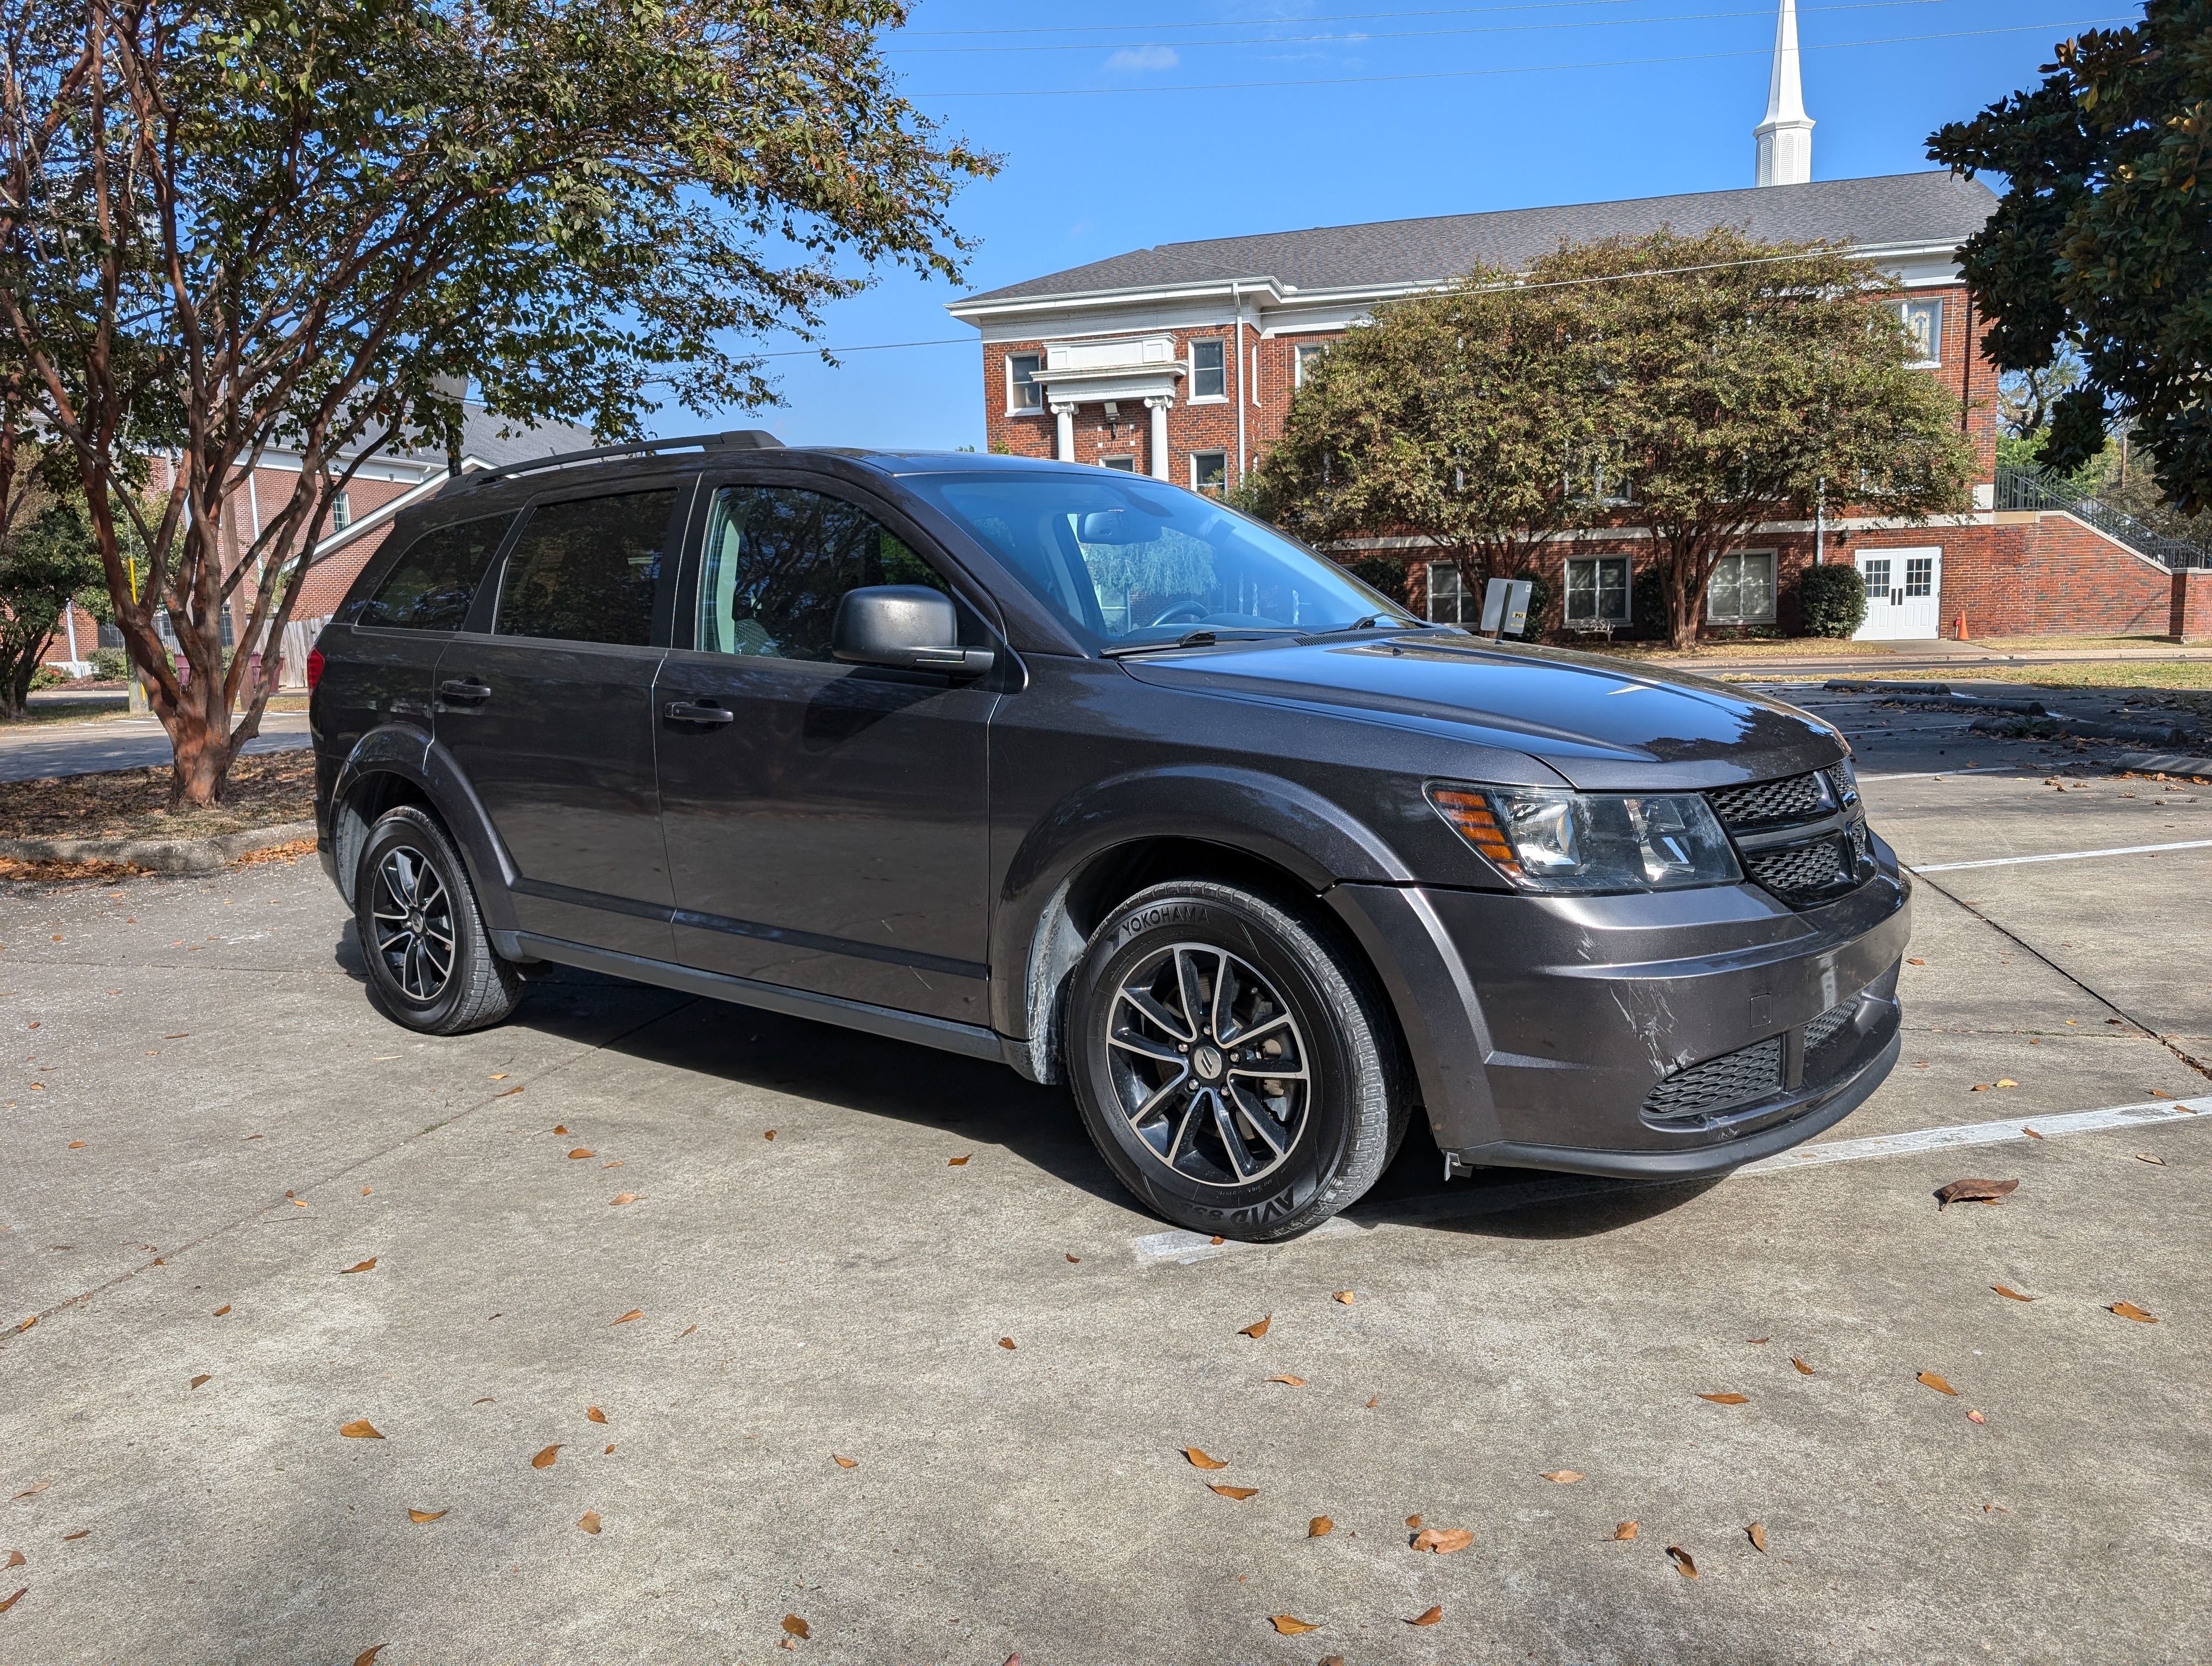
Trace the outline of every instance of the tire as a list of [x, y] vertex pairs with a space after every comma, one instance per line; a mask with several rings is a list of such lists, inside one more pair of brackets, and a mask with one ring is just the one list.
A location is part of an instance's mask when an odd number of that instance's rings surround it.
[[521, 974], [494, 950], [465, 866], [448, 835], [433, 815], [416, 806], [401, 806], [379, 818], [362, 844], [355, 887], [356, 916], [372, 1001], [388, 1018], [423, 1034], [453, 1035], [495, 1024], [513, 1012], [523, 990]]
[[[1226, 885], [1188, 879], [1153, 886], [1121, 903], [1098, 928], [1070, 978], [1066, 1043], [1071, 1083], [1091, 1137], [1121, 1181], [1161, 1216], [1194, 1231], [1257, 1243], [1283, 1240], [1309, 1230], [1358, 1200], [1384, 1171], [1403, 1134], [1407, 1111], [1396, 1037], [1367, 970], [1279, 905]], [[1302, 1074], [1267, 1074], [1268, 1064], [1294, 1062]]]

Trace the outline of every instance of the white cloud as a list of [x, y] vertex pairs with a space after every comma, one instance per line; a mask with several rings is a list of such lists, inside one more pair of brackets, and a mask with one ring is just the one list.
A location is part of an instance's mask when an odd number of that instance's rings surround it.
[[1105, 67], [1109, 70], [1164, 70], [1177, 67], [1180, 59], [1173, 47], [1159, 45], [1149, 45], [1139, 47], [1117, 50], [1108, 59]]

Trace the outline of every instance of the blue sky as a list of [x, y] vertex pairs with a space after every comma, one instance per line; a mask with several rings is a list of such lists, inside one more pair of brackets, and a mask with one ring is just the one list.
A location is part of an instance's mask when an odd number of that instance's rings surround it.
[[[1753, 128], [1764, 112], [1775, 12], [1767, 0], [1558, 0], [1468, 5], [1434, 0], [1213, 0], [1103, 9], [1012, 0], [919, 0], [906, 28], [887, 37], [888, 56], [919, 108], [1006, 161], [998, 178], [969, 186], [954, 205], [956, 222], [979, 243], [965, 288], [987, 289], [1161, 242], [1305, 227], [1744, 186], [1753, 183]], [[2137, 15], [2107, 0], [1863, 0], [1846, 4], [1799, 2], [1806, 107], [1813, 117], [1815, 179], [1923, 170], [1926, 134], [2034, 81], [2055, 40], [2096, 21]], [[951, 447], [981, 442], [980, 348], [943, 310], [954, 288], [888, 271], [871, 291], [831, 309], [825, 343], [836, 348], [959, 338], [952, 344], [853, 353], [834, 370], [805, 356], [773, 359], [787, 403], [780, 409], [726, 415], [726, 425], [767, 425], [789, 443]], [[696, 419], [671, 410], [659, 430], [686, 432]]]

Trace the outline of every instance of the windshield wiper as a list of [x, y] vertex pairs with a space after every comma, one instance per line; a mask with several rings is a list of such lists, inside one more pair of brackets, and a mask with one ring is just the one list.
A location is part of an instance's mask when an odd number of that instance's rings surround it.
[[1218, 641], [1252, 641], [1267, 640], [1273, 635], [1295, 634], [1286, 629], [1281, 632], [1248, 631], [1237, 632], [1218, 632], [1211, 629], [1191, 631], [1175, 640], [1109, 646], [1102, 650], [1104, 657], [1115, 658], [1212, 645]]
[[1407, 619], [1391, 621], [1386, 627], [1383, 623], [1387, 616], [1371, 614], [1346, 625], [1304, 633], [1305, 639], [1313, 640], [1340, 634], [1348, 634], [1380, 627], [1394, 629], [1432, 629], [1439, 627], [1430, 622]]

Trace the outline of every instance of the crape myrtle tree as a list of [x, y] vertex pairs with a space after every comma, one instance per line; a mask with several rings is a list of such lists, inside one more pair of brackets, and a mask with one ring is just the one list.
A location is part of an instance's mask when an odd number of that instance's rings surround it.
[[1880, 304], [1888, 283], [1865, 264], [1826, 246], [1765, 244], [1724, 228], [1692, 237], [1669, 232], [1561, 247], [1514, 277], [1477, 271], [1451, 290], [1393, 305], [1334, 349], [1295, 398], [1283, 441], [1262, 468], [1260, 507], [1287, 528], [1319, 543], [1358, 532], [1425, 534], [1471, 581], [1521, 572], [1565, 528], [1595, 526], [1647, 532], [1672, 642], [1694, 643], [1713, 568], [1760, 522], [1845, 501], [1905, 520], [1966, 508], [1973, 459], [1954, 405], [1935, 379], [1908, 368], [1914, 350], [1893, 312]]
[[2094, 459], [2115, 424], [2130, 423], [2166, 498], [2187, 516], [2212, 506], [2212, 412], [2204, 392], [2212, 362], [2212, 0], [2151, 0], [2136, 27], [2089, 31], [2060, 44], [2042, 82], [1930, 136], [1929, 155], [1966, 175], [1986, 170], [2008, 183], [1994, 215], [1962, 247], [1960, 267], [1989, 325], [1984, 351], [2005, 372], [2037, 372], [2078, 356], [2079, 369], [2051, 403], [2041, 461], [2064, 474]]
[[[759, 359], [735, 344], [778, 328], [812, 339], [823, 303], [853, 293], [886, 262], [953, 278], [968, 248], [946, 216], [956, 188], [996, 161], [937, 131], [892, 90], [878, 38], [905, 19], [896, 0], [25, 0], [0, 26], [0, 332], [23, 362], [34, 418], [73, 459], [118, 625], [175, 748], [174, 803], [218, 800], [231, 759], [257, 730], [269, 685], [246, 686], [248, 659], [280, 638], [315, 533], [364, 455], [400, 443], [456, 451], [464, 389], [508, 420], [561, 417], [628, 438], [668, 398], [698, 411], [772, 401]], [[243, 529], [239, 490], [256, 461], [279, 447], [301, 459], [295, 490]], [[191, 675], [181, 678], [155, 630], [165, 608]], [[221, 618], [249, 593], [227, 663]]]

